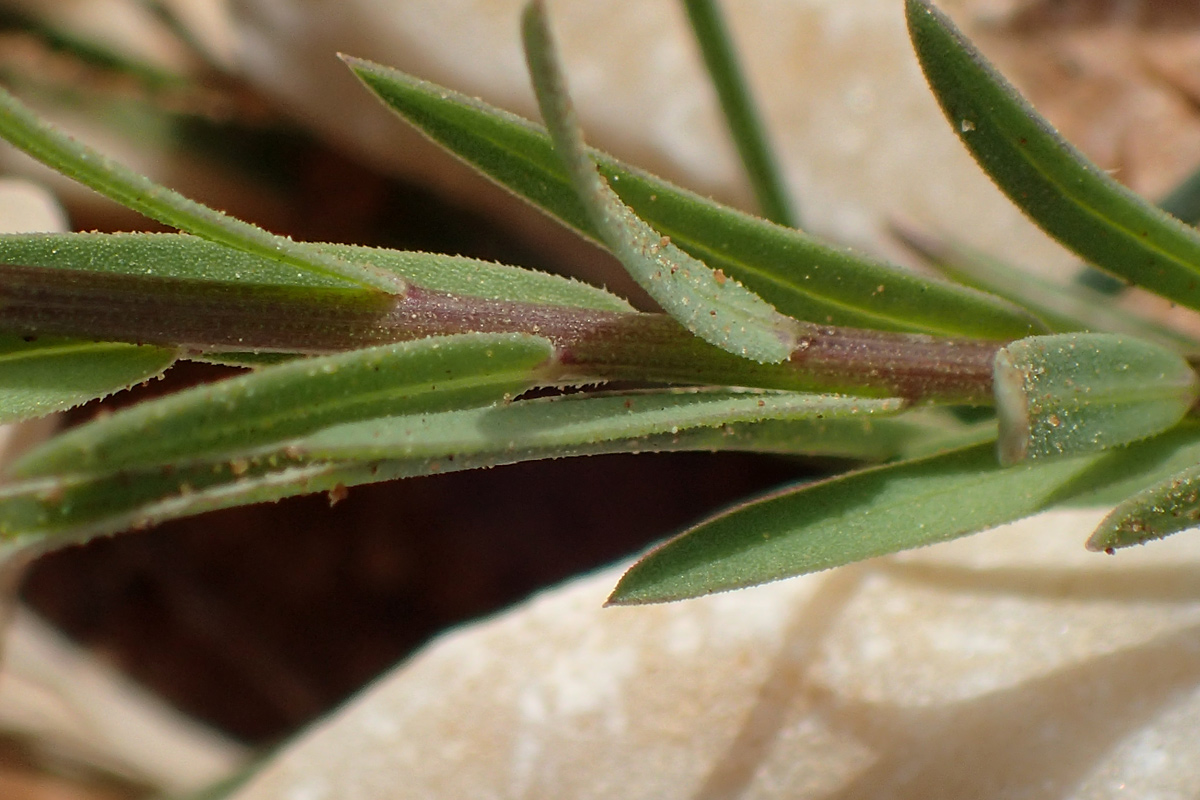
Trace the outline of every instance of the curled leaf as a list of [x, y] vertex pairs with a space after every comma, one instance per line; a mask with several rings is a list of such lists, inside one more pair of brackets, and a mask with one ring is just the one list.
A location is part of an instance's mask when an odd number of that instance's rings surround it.
[[605, 242], [639, 284], [673, 317], [694, 334], [725, 351], [762, 363], [777, 363], [787, 360], [798, 342], [798, 324], [732, 278], [713, 270], [672, 243], [638, 217], [603, 180], [586, 149], [569, 98], [541, 3], [535, 0], [527, 5], [523, 17], [523, 31], [528, 63], [540, 107], [557, 149], [589, 218]]
[[903, 401], [776, 393], [717, 391], [658, 391], [595, 396], [572, 395], [432, 413], [395, 416], [338, 424], [274, 446], [206, 461], [112, 473], [51, 475], [0, 487], [0, 535], [33, 541], [45, 537], [68, 537], [75, 541], [201, 512], [397, 478], [495, 466], [533, 459], [623, 452], [748, 450], [886, 459], [927, 428], [890, 415], [903, 409]]
[[[800, 320], [853, 327], [997, 339], [1009, 339], [1047, 331], [1026, 312], [995, 297], [879, 262], [847, 249], [826, 245], [798, 230], [781, 227], [702, 197], [594, 149], [588, 151], [607, 181], [636, 214], [685, 251], [745, 285], [783, 313]], [[346, 64], [381, 101], [424, 135], [500, 185], [595, 241], [603, 238], [584, 209], [546, 131], [539, 125], [473, 98], [382, 65], [344, 56]]]
[[[411, 457], [414, 452], [453, 453], [457, 459], [501, 458], [517, 460], [567, 454], [602, 443], [626, 440], [631, 449], [674, 449], [668, 439], [688, 430], [771, 420], [804, 421], [839, 420], [896, 414], [907, 405], [897, 398], [875, 399], [782, 392], [743, 392], [723, 390], [673, 390], [618, 394], [580, 395], [532, 400], [462, 414], [456, 419], [449, 414], [410, 418], [386, 418], [330, 428], [291, 444], [294, 450], [311, 458], [333, 460], [358, 459], [372, 460]], [[793, 444], [803, 451], [799, 435]], [[814, 442], [823, 438], [813, 430]], [[866, 438], [866, 431], [858, 430], [859, 437]], [[649, 437], [663, 437], [661, 443]]]

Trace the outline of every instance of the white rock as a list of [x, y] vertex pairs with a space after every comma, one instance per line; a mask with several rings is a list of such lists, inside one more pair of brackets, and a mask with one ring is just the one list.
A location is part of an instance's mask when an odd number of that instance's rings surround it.
[[65, 213], [53, 194], [39, 184], [19, 178], [0, 177], [0, 233], [64, 232], [69, 229]]
[[620, 570], [610, 569], [543, 594], [506, 614], [443, 636], [286, 750], [238, 795], [235, 800], [402, 800], [406, 798], [934, 798], [1195, 797], [1200, 790], [1194, 731], [1200, 715], [1200, 538], [1186, 535], [1111, 558], [1083, 551], [1082, 542], [1098, 512], [1059, 512], [940, 546], [760, 588], [666, 606], [602, 609]]

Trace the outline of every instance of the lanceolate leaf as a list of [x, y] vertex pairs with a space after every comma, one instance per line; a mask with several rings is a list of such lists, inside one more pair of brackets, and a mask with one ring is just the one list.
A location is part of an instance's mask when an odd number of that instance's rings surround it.
[[9, 423], [64, 410], [127, 388], [134, 384], [159, 376], [173, 363], [177, 354], [171, 349], [115, 343], [100, 343], [45, 337], [30, 341], [18, 336], [0, 334], [0, 423]]
[[[1111, 295], [1080, 281], [1064, 284], [1048, 280], [1027, 270], [1016, 267], [951, 240], [928, 237], [911, 230], [893, 228], [900, 240], [925, 260], [930, 266], [951, 279], [1010, 300], [1033, 312], [1055, 332], [1098, 331], [1127, 334], [1150, 341], [1186, 349], [1198, 347], [1195, 340], [1152, 319], [1143, 317], [1114, 305]], [[1091, 272], [1107, 280], [1114, 280], [1105, 273]]]
[[779, 363], [787, 360], [798, 343], [799, 325], [733, 279], [693, 258], [651, 228], [620, 200], [600, 175], [585, 148], [540, 1], [533, 0], [524, 8], [523, 29], [526, 55], [542, 115], [589, 218], [603, 240], [639, 284], [675, 319], [697, 336], [722, 349], [760, 363]]
[[604, 442], [641, 439], [659, 435], [675, 435], [684, 430], [774, 419], [815, 421], [897, 413], [907, 405], [898, 399], [869, 400], [849, 397], [778, 392], [754, 393], [715, 391], [652, 392], [595, 396], [579, 395], [518, 403], [469, 412], [459, 412], [456, 420], [445, 414], [415, 418], [385, 418], [357, 424], [336, 426], [292, 444], [295, 451], [315, 460], [370, 460], [409, 457], [415, 452], [451, 454], [456, 458], [499, 452], [506, 458], [547, 457]]
[[[789, 316], [818, 323], [1008, 340], [1043, 331], [1042, 326], [1023, 311], [993, 297], [944, 282], [934, 281], [819, 243], [799, 231], [781, 227], [712, 202], [592, 149], [590, 154], [612, 189], [646, 222], [680, 248], [740, 282]], [[543, 128], [522, 118], [447, 89], [370, 62], [346, 57], [345, 61], [379, 98], [418, 130], [490, 178], [592, 239], [600, 240]]]
[[1194, 465], [1172, 476], [1167, 480], [1144, 490], [1123, 501], [1102, 521], [1087, 543], [1089, 550], [1109, 551], [1158, 539], [1200, 525], [1200, 466]]
[[929, 458], [870, 469], [781, 491], [726, 511], [654, 549], [627, 572], [614, 591], [610, 603], [633, 604], [670, 601], [759, 584], [947, 540], [1016, 520], [1056, 505], [1101, 502], [1112, 492], [1138, 491], [1200, 458], [1200, 426], [1186, 425], [1160, 437], [1115, 450], [1008, 467], [998, 466], [990, 445], [977, 446]]
[[752, 450], [885, 459], [923, 432], [922, 425], [885, 416], [903, 408], [902, 402], [775, 393], [659, 392], [543, 399], [429, 414], [418, 414], [337, 425], [272, 447], [207, 462], [98, 475], [55, 475], [0, 487], [0, 537], [33, 539], [57, 535], [75, 541], [204, 511], [397, 478], [508, 464], [531, 459], [611, 453], [695, 450]]
[[626, 312], [635, 310], [626, 301], [603, 289], [572, 279], [528, 269], [458, 256], [412, 252], [343, 245], [315, 244], [306, 246], [332, 252], [349, 261], [372, 264], [401, 276], [418, 288], [450, 294], [494, 300], [567, 306], [605, 311]]
[[985, 60], [944, 15], [925, 0], [906, 0], [909, 29], [922, 67], [950, 123], [975, 158], [1008, 197], [1046, 231], [1094, 265], [1184, 305], [1200, 309], [1200, 234], [1121, 186], [1060, 137]]
[[[145, 277], [201, 280], [244, 287], [259, 286], [340, 290], [348, 301], [378, 294], [341, 278], [305, 271], [294, 266], [187, 235], [139, 233], [121, 234], [72, 233], [64, 234], [0, 234], [0, 271], [7, 265], [53, 268]], [[522, 268], [456, 256], [409, 252], [345, 245], [294, 243], [303, 250], [333, 254], [350, 263], [368, 263], [424, 289], [489, 299], [541, 303], [616, 311], [632, 311], [628, 303], [606, 291], [574, 280]]]
[[52, 168], [72, 178], [117, 202], [158, 221], [217, 243], [287, 264], [299, 269], [342, 278], [360, 287], [369, 287], [394, 293], [403, 289], [404, 283], [370, 265], [350, 263], [332, 254], [311, 250], [285, 237], [278, 236], [195, 202], [117, 163], [77, 141], [40, 119], [8, 92], [0, 88], [0, 137]]
[[308, 433], [332, 424], [391, 414], [484, 405], [518, 393], [537, 383], [537, 368], [547, 365], [555, 352], [548, 340], [521, 334], [466, 334], [448, 337], [438, 337], [289, 362], [138, 405], [64, 433], [23, 457], [10, 468], [13, 476], [30, 477], [67, 473], [105, 472], [210, 459], [215, 455], [241, 452]]
[[311, 247], [339, 253], [349, 262], [365, 257], [412, 283], [403, 296], [387, 295], [182, 234], [57, 234], [0, 236], [0, 292], [6, 300], [0, 330], [29, 335], [55, 335], [184, 346], [189, 352], [248, 351], [283, 353], [326, 353], [433, 335], [471, 331], [538, 330], [548, 317], [632, 316], [631, 306], [605, 291], [556, 276], [464, 258], [330, 245]]
[[1011, 464], [1024, 459], [1073, 454], [1115, 446], [1151, 436], [1177, 424], [1195, 403], [1200, 389], [1200, 380], [1185, 359], [1171, 351], [1140, 340], [1108, 334], [1063, 334], [1022, 339], [1002, 349], [995, 359], [994, 387], [999, 425], [999, 455], [1002, 463]]

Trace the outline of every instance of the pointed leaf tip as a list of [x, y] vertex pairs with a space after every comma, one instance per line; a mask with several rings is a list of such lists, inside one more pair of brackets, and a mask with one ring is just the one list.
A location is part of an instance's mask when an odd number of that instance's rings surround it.
[[998, 465], [989, 443], [855, 472], [824, 481], [786, 488], [718, 514], [650, 551], [622, 577], [608, 602], [614, 606], [674, 601], [774, 581], [967, 535], [1061, 505], [1098, 505], [1142, 491], [1200, 463], [1200, 424], [1185, 423], [1165, 434], [1110, 451], [1030, 462], [1008, 467]]
[[980, 166], [1006, 195], [1043, 230], [1095, 266], [1184, 305], [1200, 309], [1200, 234], [1124, 187], [1073, 147], [1002, 77], [944, 13], [925, 0], [906, 0], [906, 12], [911, 39], [922, 69], [950, 125]]
[[1200, 527], [1200, 466], [1192, 466], [1172, 476], [1167, 480], [1138, 493], [1118, 505], [1099, 525], [1087, 542], [1088, 550], [1110, 552], [1114, 550], [1141, 544], [1192, 528]]

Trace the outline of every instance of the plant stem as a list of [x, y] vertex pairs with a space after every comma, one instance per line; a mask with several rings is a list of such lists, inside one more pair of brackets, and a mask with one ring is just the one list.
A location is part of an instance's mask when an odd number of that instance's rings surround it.
[[589, 382], [618, 379], [660, 383], [705, 384], [902, 397], [913, 401], [991, 404], [992, 360], [1004, 342], [950, 338], [805, 324], [791, 359], [781, 364], [760, 364], [707, 345], [664, 314], [617, 312], [455, 295], [410, 285], [403, 296], [349, 289], [308, 289], [209, 282], [7, 265], [0, 268], [0, 328], [24, 335], [54, 335], [177, 346], [199, 351], [245, 351], [320, 354], [431, 336], [470, 332], [524, 332], [548, 337], [559, 350], [559, 364], [552, 380]]

